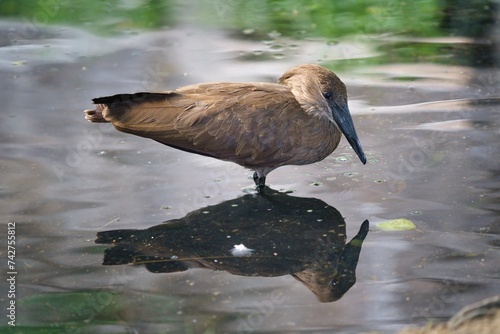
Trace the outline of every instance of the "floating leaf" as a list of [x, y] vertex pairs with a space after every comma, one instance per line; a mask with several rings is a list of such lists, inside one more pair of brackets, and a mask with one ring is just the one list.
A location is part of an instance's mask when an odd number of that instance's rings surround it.
[[416, 228], [415, 224], [410, 220], [402, 218], [398, 218], [400, 219], [387, 220], [382, 222], [376, 223], [376, 225], [379, 230], [386, 231], [394, 231], [407, 230], [411, 230]]
[[22, 66], [26, 64], [26, 61], [24, 60], [19, 60], [17, 61], [13, 61], [12, 60], [11, 65], [16, 66]]

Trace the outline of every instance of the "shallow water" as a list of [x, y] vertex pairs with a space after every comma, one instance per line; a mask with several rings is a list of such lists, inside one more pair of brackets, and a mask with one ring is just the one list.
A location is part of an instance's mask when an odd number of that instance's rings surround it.
[[[267, 176], [280, 201], [294, 203], [294, 211], [274, 208], [278, 215], [266, 217], [269, 203], [253, 195], [251, 172], [232, 164], [181, 152], [148, 140], [116, 132], [110, 125], [88, 124], [81, 110], [91, 107], [91, 98], [116, 93], [168, 89], [202, 81], [275, 81], [285, 69], [300, 63], [368, 58], [396, 49], [394, 40], [379, 40], [381, 47], [346, 39], [332, 44], [320, 39], [296, 40], [271, 33], [266, 43], [229, 31], [196, 27], [189, 25], [111, 37], [100, 37], [79, 29], [59, 26], [39, 27], [33, 38], [26, 38], [24, 23], [5, 21], [0, 24], [2, 38], [0, 73], [2, 109], [0, 116], [1, 221], [16, 223], [16, 325], [36, 331], [127, 332], [277, 332], [393, 332], [405, 326], [446, 319], [465, 305], [499, 293], [500, 230], [498, 221], [500, 178], [498, 166], [500, 113], [498, 70], [493, 67], [473, 67], [453, 62], [398, 62], [350, 67], [336, 71], [348, 87], [350, 107], [368, 162], [364, 167], [344, 139], [333, 155], [315, 165], [282, 167]], [[337, 273], [343, 247], [356, 235], [365, 219], [370, 220], [370, 230], [362, 245], [355, 273], [356, 283], [337, 301], [322, 302], [308, 284], [287, 274], [312, 268]], [[97, 233], [127, 229], [146, 229], [179, 218], [185, 228], [163, 253], [142, 241], [128, 245], [105, 265], [101, 265], [111, 246], [95, 242]], [[415, 230], [387, 232], [376, 229], [377, 222], [400, 218], [410, 219], [416, 226]], [[229, 248], [241, 244], [258, 253], [233, 259]], [[458, 39], [424, 40], [419, 42], [444, 49]], [[325, 235], [319, 247], [307, 243], [314, 230]], [[271, 243], [283, 260], [262, 263], [276, 254], [264, 249]], [[137, 265], [127, 265], [130, 253], [143, 256]], [[1, 254], [7, 263], [7, 240], [3, 237]], [[197, 230], [197, 247], [187, 250], [190, 240]], [[277, 222], [302, 228], [297, 230], [273, 226]], [[300, 256], [300, 242], [312, 249]], [[8, 303], [7, 293], [1, 292], [0, 301]], [[339, 217], [326, 222], [338, 209]], [[325, 213], [313, 204], [326, 207]]]

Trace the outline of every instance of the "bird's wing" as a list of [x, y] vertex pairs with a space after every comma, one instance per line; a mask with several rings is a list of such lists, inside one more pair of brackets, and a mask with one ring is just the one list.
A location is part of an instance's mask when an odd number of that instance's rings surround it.
[[104, 117], [114, 125], [118, 130], [153, 139], [164, 144], [187, 151], [232, 161], [248, 166], [273, 161], [278, 165], [287, 160], [293, 148], [300, 144], [300, 118], [308, 117], [289, 91], [281, 85], [260, 83], [256, 84], [216, 83], [194, 85], [181, 88], [175, 91], [163, 93], [145, 93], [116, 95], [112, 97], [94, 99], [94, 103], [107, 105], [103, 113]]

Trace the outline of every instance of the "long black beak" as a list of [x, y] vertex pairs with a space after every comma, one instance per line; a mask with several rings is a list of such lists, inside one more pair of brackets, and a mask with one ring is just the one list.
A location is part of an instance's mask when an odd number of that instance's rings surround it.
[[363, 164], [366, 164], [366, 158], [357, 135], [352, 118], [349, 111], [347, 104], [345, 103], [340, 104], [332, 101], [330, 104], [330, 108], [334, 119], [340, 129], [352, 147]]

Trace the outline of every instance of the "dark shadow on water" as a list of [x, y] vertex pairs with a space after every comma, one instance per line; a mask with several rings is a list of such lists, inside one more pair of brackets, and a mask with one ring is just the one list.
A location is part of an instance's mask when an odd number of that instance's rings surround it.
[[225, 271], [234, 275], [269, 277], [280, 276], [289, 274], [309, 288], [322, 302], [331, 302], [339, 299], [352, 287], [356, 280], [355, 272], [362, 244], [368, 232], [369, 222], [363, 222], [358, 233], [350, 242], [346, 243], [346, 226], [341, 214], [333, 207], [318, 199], [293, 197], [266, 187], [264, 196], [249, 194], [242, 197], [194, 211], [179, 219], [171, 220], [144, 230], [112, 230], [97, 233], [96, 243], [114, 245], [105, 251], [103, 265], [144, 264], [149, 271], [157, 273], [169, 273], [182, 271], [192, 268], [202, 268]]

